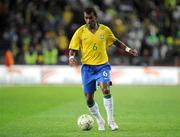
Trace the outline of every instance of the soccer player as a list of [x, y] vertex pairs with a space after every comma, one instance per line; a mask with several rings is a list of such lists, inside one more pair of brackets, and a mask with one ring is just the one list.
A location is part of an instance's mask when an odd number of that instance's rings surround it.
[[76, 58], [77, 52], [79, 49], [81, 52], [81, 59], [82, 65], [81, 69], [82, 83], [84, 92], [89, 110], [92, 115], [94, 115], [98, 125], [98, 130], [105, 130], [105, 121], [102, 117], [99, 111], [98, 104], [94, 100], [94, 93], [96, 90], [96, 85], [99, 85], [101, 89], [104, 96], [104, 106], [107, 113], [107, 118], [108, 126], [113, 130], [117, 130], [118, 126], [115, 121], [113, 114], [113, 98], [110, 92], [110, 88], [111, 84], [110, 75], [111, 68], [108, 62], [107, 50], [111, 45], [115, 45], [117, 48], [121, 48], [125, 52], [133, 56], [137, 56], [137, 51], [128, 47], [123, 43], [115, 37], [110, 28], [104, 25], [97, 22], [97, 14], [94, 8], [89, 7], [84, 9], [84, 19], [86, 24], [77, 29], [72, 38], [69, 47], [69, 64], [72, 66], [76, 66], [78, 62]]

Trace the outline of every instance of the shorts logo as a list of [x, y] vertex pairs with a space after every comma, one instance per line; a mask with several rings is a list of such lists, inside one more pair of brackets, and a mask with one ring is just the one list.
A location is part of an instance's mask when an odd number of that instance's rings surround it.
[[108, 76], [108, 73], [105, 71], [103, 71], [103, 76], [106, 77]]

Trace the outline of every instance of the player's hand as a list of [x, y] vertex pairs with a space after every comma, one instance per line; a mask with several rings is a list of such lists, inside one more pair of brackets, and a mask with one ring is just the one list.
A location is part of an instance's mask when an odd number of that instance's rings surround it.
[[69, 65], [73, 67], [73, 66], [77, 66], [78, 64], [77, 60], [73, 57], [69, 57]]
[[136, 49], [131, 49], [130, 48], [129, 53], [131, 56], [136, 56], [134, 57], [138, 56], [138, 53]]

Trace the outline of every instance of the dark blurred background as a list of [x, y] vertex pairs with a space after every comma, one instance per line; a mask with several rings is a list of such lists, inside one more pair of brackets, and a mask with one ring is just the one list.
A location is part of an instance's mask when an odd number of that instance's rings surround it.
[[27, 64], [52, 65], [57, 64], [61, 65], [68, 64], [68, 45], [74, 32], [80, 25], [84, 24], [83, 15], [83, 11], [84, 7], [92, 5], [95, 7], [98, 13], [98, 20], [99, 22], [109, 26], [117, 37], [131, 47], [136, 48], [139, 52], [139, 57], [135, 58], [128, 57], [122, 54], [121, 51], [116, 48], [110, 48], [108, 53], [110, 57], [110, 63], [113, 65], [121, 65], [164, 66], [180, 66], [180, 2], [177, 0], [0, 0], [0, 64], [4, 64], [4, 55], [7, 50], [11, 51], [14, 59], [14, 64]]

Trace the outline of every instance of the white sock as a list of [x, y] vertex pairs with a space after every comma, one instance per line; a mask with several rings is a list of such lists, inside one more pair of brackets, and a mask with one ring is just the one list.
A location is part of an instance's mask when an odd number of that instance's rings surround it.
[[97, 122], [101, 121], [102, 119], [102, 117], [99, 111], [99, 108], [97, 103], [95, 103], [92, 107], [88, 107], [89, 110], [92, 115], [96, 118]]
[[111, 97], [107, 99], [108, 98], [104, 98], [103, 100], [104, 102], [104, 106], [106, 110], [107, 114], [107, 120], [110, 121], [114, 121], [113, 112], [113, 98], [111, 95]]

